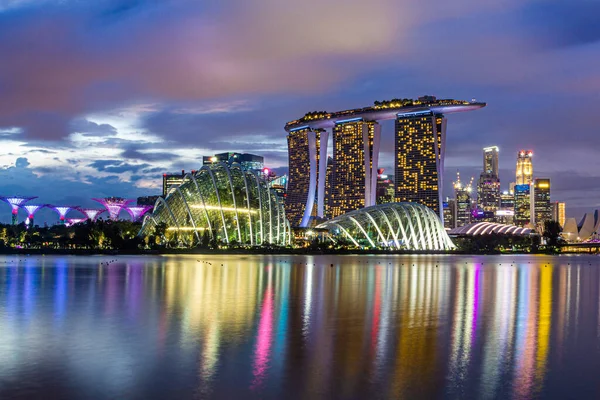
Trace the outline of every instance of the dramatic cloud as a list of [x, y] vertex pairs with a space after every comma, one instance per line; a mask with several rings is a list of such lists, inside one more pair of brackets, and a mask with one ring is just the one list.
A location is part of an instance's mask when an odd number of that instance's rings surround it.
[[[224, 0], [220, 1], [170, 0], [151, 2], [135, 0], [0, 0], [0, 167], [1, 190], [7, 193], [37, 192], [56, 199], [129, 193], [153, 194], [160, 190], [161, 172], [199, 168], [203, 156], [225, 151], [246, 151], [264, 155], [268, 165], [284, 172], [287, 162], [285, 122], [313, 110], [338, 110], [369, 105], [375, 100], [433, 94], [438, 96], [488, 101], [488, 107], [477, 112], [449, 116], [446, 181], [450, 182], [458, 168], [466, 176], [479, 176], [482, 146], [500, 145], [503, 188], [507, 188], [514, 174], [515, 154], [521, 147], [535, 150], [534, 174], [552, 178], [553, 200], [568, 200], [568, 215], [596, 205], [582, 189], [597, 181], [600, 164], [595, 149], [600, 145], [597, 125], [594, 119], [600, 76], [596, 67], [600, 58], [600, 29], [594, 18], [600, 10], [598, 3], [590, 0], [499, 0], [494, 2], [429, 0], [307, 0], [299, 2], [275, 0]], [[381, 163], [389, 172], [393, 164], [393, 123], [384, 123]], [[16, 175], [31, 182], [22, 186]]]

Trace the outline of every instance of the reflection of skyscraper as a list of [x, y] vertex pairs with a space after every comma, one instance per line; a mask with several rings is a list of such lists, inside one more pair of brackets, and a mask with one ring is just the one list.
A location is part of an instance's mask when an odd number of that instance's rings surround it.
[[516, 168], [516, 185], [520, 185], [531, 184], [533, 180], [533, 173], [532, 160], [533, 152], [530, 150], [521, 150], [518, 154]]
[[396, 200], [420, 203], [434, 210], [443, 219], [442, 197], [443, 175], [443, 165], [445, 148], [446, 118], [441, 114], [436, 114], [430, 111], [399, 115], [395, 123], [395, 174]]
[[515, 225], [523, 227], [531, 223], [531, 185], [527, 184], [523, 184], [521, 185], [516, 185], [514, 195], [515, 201], [514, 208], [514, 223]]
[[292, 226], [307, 226], [317, 199], [317, 215], [322, 218], [324, 214], [324, 199], [327, 143], [328, 133], [321, 130], [314, 130], [303, 127], [296, 129], [291, 129], [288, 135], [289, 163], [289, 177], [285, 204], [287, 216]]
[[331, 205], [332, 217], [336, 217], [347, 212], [376, 204], [377, 169], [381, 128], [377, 122], [360, 120], [337, 121], [333, 131], [333, 172], [331, 186]]
[[552, 205], [550, 202], [550, 179], [545, 179], [535, 178], [533, 186], [533, 194], [534, 216], [533, 223], [539, 227], [543, 227], [544, 222], [552, 220]]

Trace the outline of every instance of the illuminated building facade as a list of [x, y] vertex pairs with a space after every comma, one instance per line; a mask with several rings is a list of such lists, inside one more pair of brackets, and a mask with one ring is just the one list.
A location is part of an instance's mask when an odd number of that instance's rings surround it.
[[516, 176], [516, 185], [528, 185], [533, 183], [533, 169], [532, 162], [533, 152], [530, 150], [522, 150], [517, 153]]
[[18, 212], [19, 208], [29, 201], [38, 197], [32, 197], [10, 196], [2, 196], [0, 199], [1, 200], [7, 203], [11, 206], [12, 214], [11, 222], [13, 226], [18, 224]]
[[209, 165], [219, 163], [225, 163], [231, 167], [235, 163], [239, 164], [244, 169], [249, 170], [253, 170], [257, 172], [262, 171], [264, 167], [264, 157], [248, 153], [227, 152], [223, 153], [220, 153], [213, 156], [203, 156], [203, 165]]
[[499, 148], [496, 146], [491, 146], [483, 149], [483, 172], [487, 174], [491, 174], [499, 178]]
[[478, 209], [487, 212], [491, 212], [495, 213], [499, 208], [500, 204], [500, 181], [498, 173], [499, 169], [499, 164], [498, 160], [499, 156], [499, 150], [497, 146], [483, 148], [483, 171], [480, 175], [477, 189], [478, 195], [477, 203], [478, 205]]
[[[442, 200], [443, 174], [446, 122], [444, 115], [475, 110], [487, 106], [483, 102], [446, 99], [438, 99], [433, 96], [424, 96], [417, 99], [395, 99], [383, 101], [375, 101], [373, 106], [335, 112], [317, 111], [308, 113], [299, 119], [288, 122], [285, 126], [288, 137], [290, 179], [286, 201], [286, 209], [293, 226], [308, 227], [311, 215], [333, 217], [358, 208], [376, 204], [376, 173], [379, 154], [380, 127], [378, 121], [396, 119], [396, 153], [394, 183], [395, 189], [394, 200], [417, 202], [432, 208], [443, 219]], [[326, 160], [327, 136], [332, 131], [334, 155], [330, 176]], [[316, 143], [321, 143], [322, 154], [317, 149]], [[349, 143], [353, 139], [360, 143]], [[404, 154], [410, 150], [410, 157]], [[326, 190], [329, 196], [324, 199]], [[344, 154], [348, 150], [352, 155]], [[318, 208], [314, 211], [315, 202]]]
[[395, 123], [395, 175], [396, 201], [421, 203], [435, 211], [443, 222], [442, 196], [445, 142], [447, 121], [443, 115], [429, 111], [399, 115]]
[[566, 203], [562, 202], [553, 202], [552, 205], [552, 220], [556, 221], [561, 225], [559, 226], [564, 227], [566, 219]]
[[383, 173], [385, 172], [383, 168], [379, 168], [377, 178], [376, 201], [377, 204], [381, 204], [393, 202], [395, 201], [394, 177]]
[[524, 227], [531, 224], [531, 218], [532, 220], [531, 211], [531, 185], [527, 184], [521, 185], [515, 185], [514, 198], [515, 198], [514, 207], [514, 224], [517, 226]]
[[487, 173], [481, 173], [480, 176], [477, 189], [478, 193], [477, 205], [479, 209], [484, 211], [495, 212], [499, 209], [500, 201], [500, 182], [497, 176]]
[[289, 245], [291, 241], [291, 231], [281, 199], [268, 186], [264, 178], [254, 171], [244, 170], [236, 163], [230, 168], [225, 162], [204, 166], [194, 174], [187, 174], [182, 185], [172, 191], [165, 199], [159, 197], [152, 214], [146, 214], [140, 235], [145, 236], [154, 234], [154, 228], [162, 222], [167, 224], [166, 240], [170, 243], [193, 247], [199, 243], [206, 237], [219, 243], [229, 244], [234, 243], [253, 245], [273, 244], [282, 245]]
[[268, 182], [270, 188], [274, 190], [278, 197], [279, 197], [283, 200], [285, 199], [287, 190], [288, 177], [287, 175], [283, 175], [281, 176], [277, 176], [272, 179]]
[[504, 191], [500, 196], [500, 204], [499, 208], [496, 212], [496, 221], [500, 223], [509, 225], [513, 224], [515, 205], [515, 199], [514, 192]]
[[457, 180], [454, 184], [455, 198], [455, 227], [460, 227], [468, 224], [471, 222], [472, 214], [472, 200], [471, 196], [472, 190], [472, 183], [473, 179], [467, 184], [461, 182], [459, 174], [457, 172]]
[[183, 177], [185, 176], [185, 172], [183, 169], [180, 173], [167, 173], [163, 174], [162, 193], [162, 197], [166, 197], [170, 191], [174, 188], [179, 186], [183, 181]]
[[443, 204], [444, 220], [444, 226], [446, 230], [452, 229], [456, 227], [456, 200], [454, 199], [447, 198]]
[[285, 202], [286, 214], [292, 226], [308, 227], [311, 216], [315, 211], [318, 217], [324, 217], [325, 207], [325, 178], [327, 166], [327, 152], [328, 132], [321, 130], [315, 130], [305, 127], [290, 130], [288, 137], [289, 177]]
[[331, 216], [335, 217], [364, 207], [368, 207], [376, 204], [377, 173], [381, 128], [377, 122], [351, 119], [346, 121], [337, 121], [333, 131], [333, 163], [331, 187]]
[[436, 214], [430, 209], [422, 205], [413, 203], [387, 203], [368, 207], [349, 212], [317, 226], [318, 229], [328, 229], [332, 235], [334, 241], [338, 238], [342, 238], [357, 247], [364, 248], [389, 248], [413, 250], [447, 250], [455, 248], [447, 234], [442, 223]]
[[534, 210], [533, 219], [532, 223], [540, 229], [542, 229], [545, 221], [549, 221], [552, 220], [552, 205], [550, 199], [550, 179], [536, 178], [532, 186], [533, 190], [532, 196], [533, 200]]

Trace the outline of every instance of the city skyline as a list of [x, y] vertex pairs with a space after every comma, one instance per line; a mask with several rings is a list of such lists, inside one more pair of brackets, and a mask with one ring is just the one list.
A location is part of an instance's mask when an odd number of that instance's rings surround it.
[[[421, 2], [344, 2], [345, 21], [337, 20], [338, 7], [317, 7], [316, 0], [294, 5], [257, 1], [251, 18], [241, 11], [222, 13], [235, 3], [227, 1], [205, 8], [187, 1], [154, 5], [131, 1], [76, 2], [47, 0], [38, 2], [22, 1], [0, 2], [0, 34], [13, 40], [0, 43], [0, 55], [5, 61], [0, 68], [0, 138], [4, 150], [0, 156], [0, 195], [42, 196], [50, 203], [94, 207], [90, 197], [122, 196], [135, 197], [160, 193], [162, 173], [200, 168], [203, 155], [234, 151], [263, 155], [268, 166], [282, 172], [287, 166], [287, 143], [281, 125], [308, 110], [353, 108], [378, 99], [398, 97], [415, 98], [425, 93], [445, 97], [485, 99], [489, 107], [466, 118], [453, 118], [449, 125], [445, 174], [451, 176], [458, 168], [466, 176], [479, 176], [482, 146], [500, 146], [500, 174], [503, 191], [514, 173], [514, 153], [523, 148], [535, 151], [534, 177], [551, 177], [553, 200], [567, 202], [567, 216], [577, 218], [597, 208], [596, 133], [591, 114], [600, 80], [594, 68], [600, 36], [598, 28], [585, 19], [599, 6], [581, 1], [541, 5], [533, 1], [505, 1], [495, 5], [467, 0], [449, 10], [446, 2], [432, 1], [430, 5], [449, 13], [426, 14]], [[288, 14], [325, 22], [308, 36], [295, 19], [285, 33], [264, 21], [289, 20]], [[391, 172], [394, 166], [393, 137], [382, 141], [379, 166]], [[378, 21], [368, 21], [352, 32], [339, 28], [349, 21], [362, 21], [366, 13], [378, 14]], [[442, 69], [430, 63], [425, 50], [433, 48], [446, 60]], [[372, 63], [357, 62], [366, 51], [372, 56]], [[389, 133], [394, 123], [382, 122], [382, 130]], [[445, 185], [443, 196], [452, 196], [452, 185]], [[454, 41], [447, 30], [467, 39]], [[242, 52], [238, 37], [248, 40]], [[406, 15], [406, 22], [392, 16]], [[318, 16], [309, 10], [319, 8]]]

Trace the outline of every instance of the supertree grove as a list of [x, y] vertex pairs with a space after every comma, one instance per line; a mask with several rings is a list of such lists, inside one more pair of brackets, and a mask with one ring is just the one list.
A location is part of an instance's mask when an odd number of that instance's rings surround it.
[[58, 213], [60, 218], [60, 222], [61, 224], [65, 224], [66, 216], [68, 212], [77, 207], [67, 206], [51, 206], [47, 206], [52, 209]]
[[21, 207], [27, 211], [28, 215], [27, 219], [26, 220], [26, 225], [31, 226], [35, 225], [34, 224], [34, 214], [42, 208], [46, 207], [46, 205], [44, 204], [30, 204], [26, 205], [22, 205]]
[[143, 215], [153, 208], [153, 206], [128, 206], [124, 209], [131, 215], [132, 221], [139, 221]]
[[0, 196], [0, 200], [4, 201], [10, 205], [12, 209], [12, 224], [17, 226], [18, 220], [18, 212], [19, 208], [27, 202], [33, 199], [37, 198], [37, 196], [30, 197], [12, 196]]
[[93, 198], [92, 200], [96, 201], [100, 203], [105, 207], [109, 214], [110, 219], [114, 220], [118, 220], [120, 211], [129, 204], [135, 200], [130, 199], [126, 199], [118, 197], [109, 197], [107, 198]]

